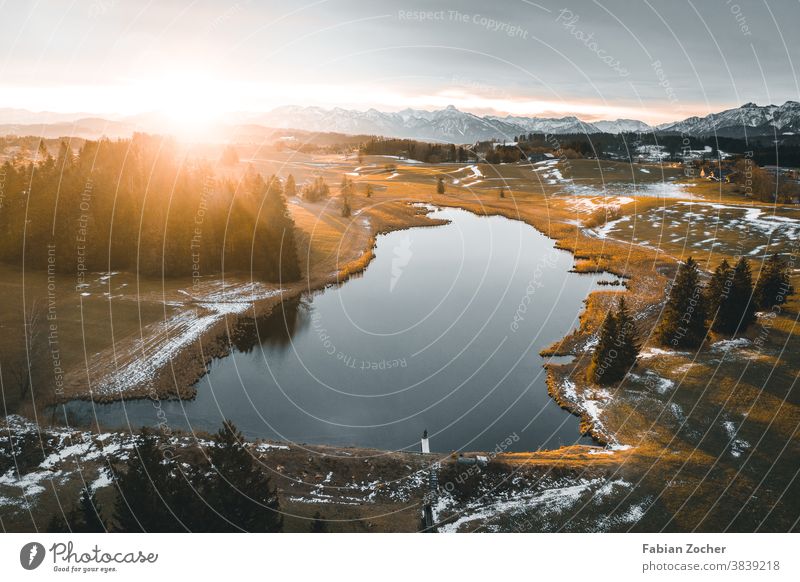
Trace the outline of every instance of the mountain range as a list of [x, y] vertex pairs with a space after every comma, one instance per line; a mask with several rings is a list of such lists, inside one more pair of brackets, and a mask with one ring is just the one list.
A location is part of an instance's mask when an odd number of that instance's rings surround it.
[[[480, 116], [459, 110], [452, 105], [436, 111], [408, 109], [397, 112], [382, 112], [375, 109], [364, 111], [335, 108], [284, 106], [265, 113], [238, 114], [227, 122], [227, 128], [240, 126], [245, 119], [249, 126], [260, 125], [269, 128], [408, 138], [456, 143], [467, 143], [493, 139], [511, 141], [520, 134], [533, 133], [548, 134], [656, 132], [664, 134], [684, 134], [694, 136], [715, 135], [740, 138], [746, 137], [793, 135], [800, 132], [800, 102], [788, 101], [782, 105], [759, 106], [753, 103], [701, 117], [694, 117], [653, 127], [639, 120], [621, 119], [610, 121], [584, 121], [572, 116], [557, 118], [514, 116]], [[133, 131], [163, 131], [163, 121], [156, 115], [143, 115], [105, 119], [74, 114], [70, 120], [69, 114], [38, 113], [17, 109], [0, 109], [0, 134], [10, 133], [53, 136], [76, 135], [88, 137], [129, 135]]]

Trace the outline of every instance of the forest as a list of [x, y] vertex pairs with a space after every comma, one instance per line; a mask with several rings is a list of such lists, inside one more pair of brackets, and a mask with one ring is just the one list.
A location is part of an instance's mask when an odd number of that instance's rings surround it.
[[55, 158], [42, 143], [32, 161], [21, 159], [5, 162], [0, 168], [1, 197], [0, 206], [0, 261], [29, 269], [47, 269], [62, 273], [75, 273], [78, 280], [86, 273], [128, 269], [149, 276], [171, 277], [226, 272], [246, 272], [264, 281], [288, 281], [300, 278], [293, 221], [288, 211], [281, 181], [275, 177], [265, 179], [250, 168], [239, 181], [216, 177], [211, 162], [181, 158], [173, 140], [136, 133], [130, 140], [81, 141], [76, 153], [69, 142], [63, 141]]
[[557, 149], [568, 158], [587, 158], [636, 160], [638, 146], [663, 146], [669, 161], [682, 161], [683, 152], [687, 149], [701, 151], [708, 147], [707, 161], [719, 159], [719, 152], [750, 157], [757, 165], [780, 165], [784, 167], [800, 167], [800, 139], [795, 136], [784, 136], [777, 144], [773, 138], [758, 137], [747, 139], [717, 136], [698, 137], [656, 133], [639, 133], [552, 134], [530, 133], [512, 137], [506, 146], [498, 142], [486, 141], [470, 145], [439, 144], [407, 139], [380, 138], [374, 137], [362, 143], [360, 153], [367, 155], [392, 155], [406, 157], [429, 163], [452, 162], [468, 162], [477, 159], [476, 152], [480, 154], [480, 160], [492, 164], [517, 162], [535, 154], [550, 153]]

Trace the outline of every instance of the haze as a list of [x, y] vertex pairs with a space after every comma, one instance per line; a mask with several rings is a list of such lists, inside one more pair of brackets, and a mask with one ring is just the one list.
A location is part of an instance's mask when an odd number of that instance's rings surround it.
[[641, 4], [619, 1], [558, 3], [553, 1], [488, 3], [471, 0], [460, 2], [458, 11], [443, 2], [327, 0], [301, 3], [277, 0], [228, 2], [175, 0], [143, 3], [124, 0], [82, 0], [70, 3], [47, 0], [32, 3], [2, 2], [0, 28], [0, 106], [38, 110], [127, 115], [158, 110], [190, 123], [239, 111], [264, 111], [283, 104], [338, 106], [361, 109], [441, 108], [449, 104], [473, 113], [508, 113], [524, 115], [577, 115], [584, 119], [635, 118], [654, 123], [717, 111], [751, 101], [763, 104], [797, 100], [800, 93], [794, 67], [800, 43], [791, 29], [791, 2], [645, 2]]

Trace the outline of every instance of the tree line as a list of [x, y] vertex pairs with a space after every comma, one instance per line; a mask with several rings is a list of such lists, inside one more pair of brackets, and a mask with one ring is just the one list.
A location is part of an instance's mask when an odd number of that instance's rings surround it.
[[707, 285], [701, 284], [699, 267], [691, 257], [681, 264], [669, 294], [656, 335], [661, 344], [675, 348], [696, 348], [702, 344], [709, 329], [718, 333], [733, 335], [744, 332], [755, 320], [756, 310], [765, 311], [784, 304], [795, 291], [790, 282], [788, 264], [777, 252], [768, 258], [755, 284], [748, 260], [741, 256], [733, 267], [724, 258], [714, 271]]
[[[660, 345], [674, 349], [699, 348], [705, 340], [710, 330], [720, 334], [735, 335], [743, 332], [756, 320], [756, 310], [769, 310], [784, 304], [795, 291], [790, 282], [788, 263], [778, 254], [774, 254], [767, 260], [755, 284], [749, 262], [742, 256], [733, 267], [724, 259], [715, 270], [706, 286], [702, 283], [700, 269], [691, 256], [680, 265], [669, 291], [667, 300], [654, 336]], [[589, 381], [600, 384], [608, 384], [621, 380], [635, 363], [640, 349], [635, 322], [630, 315], [624, 300], [620, 298], [617, 307], [606, 315], [600, 329], [587, 372]]]
[[47, 531], [80, 533], [113, 531], [120, 532], [278, 532], [283, 529], [283, 519], [277, 494], [266, 471], [252, 453], [242, 435], [231, 421], [225, 421], [210, 445], [194, 458], [183, 458], [174, 448], [169, 437], [143, 429], [127, 462], [112, 464], [107, 470], [116, 494], [110, 509], [102, 508], [91, 486], [83, 487], [76, 504], [61, 514], [52, 517]]
[[407, 139], [380, 138], [374, 137], [362, 144], [359, 150], [359, 155], [385, 155], [400, 156], [428, 163], [459, 162], [461, 163], [476, 159], [476, 155], [464, 147], [453, 144], [439, 144]]
[[76, 156], [67, 142], [62, 141], [56, 158], [41, 143], [35, 161], [6, 161], [0, 169], [4, 179], [5, 195], [0, 213], [0, 261], [36, 269], [51, 268], [58, 272], [133, 270], [143, 274], [169, 277], [216, 273], [223, 271], [245, 271], [265, 280], [297, 280], [300, 275], [293, 220], [287, 208], [280, 179], [273, 177], [265, 179], [250, 168], [240, 181], [219, 179], [207, 161], [180, 159], [175, 144], [168, 139], [138, 134], [129, 140], [84, 141]]

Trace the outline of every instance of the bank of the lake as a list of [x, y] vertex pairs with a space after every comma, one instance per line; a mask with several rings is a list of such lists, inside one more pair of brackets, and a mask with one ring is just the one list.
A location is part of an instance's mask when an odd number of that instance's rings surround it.
[[242, 320], [232, 334], [232, 355], [212, 362], [209, 373], [197, 383], [195, 399], [179, 401], [128, 400], [106, 404], [72, 401], [63, 407], [71, 423], [96, 424], [109, 429], [134, 428], [166, 422], [174, 429], [213, 431], [225, 417], [232, 419], [249, 438], [400, 450], [415, 450], [422, 430], [430, 431], [434, 450], [492, 450], [511, 437], [510, 451], [548, 449], [591, 441], [581, 438], [578, 419], [559, 408], [548, 395], [540, 351], [575, 329], [584, 299], [606, 275], [574, 273], [571, 253], [555, 249], [553, 241], [523, 222], [500, 217], [478, 216], [462, 209], [437, 209], [429, 216], [449, 221], [445, 226], [391, 232], [377, 237], [373, 259], [362, 276], [294, 301], [285, 301], [268, 316]]

